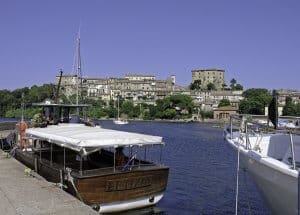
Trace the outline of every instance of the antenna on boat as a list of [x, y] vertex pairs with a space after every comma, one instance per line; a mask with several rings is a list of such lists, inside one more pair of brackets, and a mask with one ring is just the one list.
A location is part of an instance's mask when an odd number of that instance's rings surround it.
[[61, 85], [61, 81], [63, 73], [62, 69], [61, 68], [60, 73], [59, 80], [56, 92], [55, 97], [55, 103], [57, 104], [58, 103], [59, 93], [60, 87]]
[[117, 96], [117, 112], [118, 110], [117, 114], [118, 112], [118, 117], [117, 119], [118, 121], [120, 117], [119, 114], [120, 116], [119, 107], [119, 93]]

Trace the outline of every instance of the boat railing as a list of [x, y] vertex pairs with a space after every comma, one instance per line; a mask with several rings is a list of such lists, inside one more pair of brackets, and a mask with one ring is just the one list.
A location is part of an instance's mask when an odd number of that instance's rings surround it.
[[[294, 142], [293, 135], [300, 135], [300, 130], [297, 128], [275, 129], [270, 128], [269, 123], [267, 123], [267, 125], [254, 121], [251, 115], [231, 115], [230, 118], [230, 139], [233, 139], [233, 129], [234, 121], [238, 122], [239, 124], [239, 139], [238, 137], [239, 144], [244, 143], [244, 146], [246, 150], [252, 150], [256, 148], [260, 144], [262, 140], [263, 134], [280, 133], [289, 135], [290, 144], [292, 160], [292, 169], [296, 170], [295, 151], [295, 147]], [[251, 146], [250, 137], [251, 136], [256, 136], [257, 138], [256, 142], [253, 147]], [[300, 120], [300, 117], [288, 117], [288, 119]], [[244, 142], [239, 142], [242, 140]]]
[[[92, 169], [84, 169], [83, 166], [79, 160], [77, 164], [76, 164], [70, 166], [70, 164], [69, 164], [64, 161], [64, 164], [62, 165], [59, 164], [51, 161], [51, 153], [50, 156], [50, 160], [49, 160], [40, 156], [39, 160], [40, 164], [44, 165], [48, 167], [52, 167], [56, 169], [62, 169], [71, 168], [73, 173], [83, 176], [93, 175], [97, 174], [98, 175], [103, 175], [113, 173], [127, 172], [134, 171], [150, 169], [152, 169], [156, 167], [160, 167], [163, 165], [161, 164], [153, 163], [136, 160], [132, 163], [130, 165], [126, 164], [121, 166], [117, 166], [99, 167]], [[74, 165], [77, 167], [75, 169]]]
[[124, 166], [108, 167], [96, 168], [98, 169], [82, 170], [82, 171], [74, 169], [72, 171], [73, 174], [79, 175], [85, 177], [83, 176], [102, 175], [110, 174], [121, 173], [132, 172], [142, 170], [147, 170], [152, 169], [156, 167], [161, 167], [161, 165], [153, 163], [148, 163], [146, 164], [140, 164], [132, 165], [129, 170], [129, 168], [124, 169]]

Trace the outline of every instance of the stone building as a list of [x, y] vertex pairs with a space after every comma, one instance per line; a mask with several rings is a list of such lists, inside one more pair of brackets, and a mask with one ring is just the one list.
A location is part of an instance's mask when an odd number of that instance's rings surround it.
[[[126, 100], [130, 100], [135, 104], [142, 103], [155, 104], [156, 99], [162, 99], [170, 95], [175, 94], [179, 94], [187, 90], [186, 89], [175, 84], [176, 79], [174, 75], [170, 76], [167, 80], [157, 80], [155, 76], [149, 75], [132, 75], [128, 74], [123, 78], [83, 78], [82, 83], [83, 83], [83, 94], [90, 98], [97, 99], [101, 99], [107, 103], [112, 100], [117, 100], [117, 96], [119, 95]], [[63, 75], [61, 83], [61, 93], [68, 97], [77, 93], [77, 75]], [[56, 83], [58, 83], [59, 77], [58, 75], [56, 78]], [[78, 84], [82, 81], [78, 79]]]
[[125, 78], [131, 80], [129, 81], [133, 81], [148, 80], [155, 80], [156, 78], [156, 77], [152, 75], [148, 75], [132, 74], [127, 74], [126, 73]]
[[223, 91], [209, 91], [205, 90], [207, 91], [191, 91], [191, 96], [193, 99], [195, 105], [203, 110], [207, 111], [211, 111], [215, 109], [217, 109], [219, 104], [222, 99], [228, 99], [230, 103], [231, 106], [237, 109], [239, 108], [239, 104], [242, 99], [243, 99], [242, 92], [243, 91], [227, 91], [229, 90]]
[[278, 96], [278, 105], [283, 106], [285, 106], [286, 102], [286, 98], [289, 97], [291, 98], [293, 103], [296, 104], [300, 103], [300, 92], [295, 90], [279, 89], [281, 90], [277, 90]]
[[203, 90], [207, 90], [207, 85], [210, 83], [214, 84], [214, 85], [216, 88], [216, 90], [220, 90], [224, 88], [225, 82], [225, 78], [224, 74], [225, 72], [224, 70], [216, 69], [201, 69], [197, 70], [192, 70], [192, 83], [198, 80], [201, 82], [201, 89]]
[[229, 106], [226, 106], [218, 108], [213, 111], [214, 115], [214, 119], [221, 120], [229, 120], [230, 116], [230, 115], [237, 114], [238, 109], [234, 107]]

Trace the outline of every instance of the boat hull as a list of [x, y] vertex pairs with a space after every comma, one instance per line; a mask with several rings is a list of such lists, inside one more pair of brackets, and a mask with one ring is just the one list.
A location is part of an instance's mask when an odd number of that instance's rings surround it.
[[148, 207], [152, 206], [158, 203], [163, 197], [163, 193], [159, 193], [161, 194], [155, 194], [153, 195], [127, 201], [118, 202], [112, 203], [108, 203], [104, 204], [94, 205], [94, 207], [95, 209], [95, 206], [99, 206], [99, 210], [97, 210], [101, 213], [114, 213], [124, 211], [141, 208]]
[[168, 168], [163, 168], [148, 170], [143, 170], [142, 169], [131, 172], [118, 172], [114, 174], [103, 175], [99, 176], [87, 176], [81, 177], [77, 174], [72, 176], [76, 179], [76, 186], [84, 202], [90, 205], [97, 204], [100, 202], [106, 204], [114, 202], [124, 202], [129, 200], [133, 200], [142, 198], [146, 196], [147, 198], [164, 192], [166, 188], [167, 184], [168, 174]]
[[[253, 156], [248, 150], [244, 150], [240, 149], [240, 158], [241, 164], [253, 177], [255, 182], [262, 193], [264, 198], [267, 203], [273, 214], [298, 214], [298, 177], [292, 174], [288, 174], [284, 172], [279, 169], [272, 167], [272, 165], [268, 165], [266, 161], [262, 158], [258, 156]], [[227, 140], [234, 149], [238, 151], [238, 146], [230, 140], [228, 138]]]
[[66, 191], [67, 191], [81, 200], [85, 203], [95, 208], [98, 208], [101, 213], [106, 213], [117, 212], [150, 206], [155, 204], [162, 198], [167, 186], [169, 168], [167, 167], [157, 165], [142, 167], [137, 167], [133, 170], [129, 171], [123, 171], [119, 169], [108, 171], [108, 169], [104, 170], [99, 169], [95, 170], [88, 170], [81, 173], [78, 171], [74, 171], [68, 172], [58, 168], [54, 163], [52, 167], [49, 163], [42, 162], [39, 160], [37, 155], [32, 152], [25, 152], [19, 149], [17, 149], [15, 153], [15, 158], [23, 163], [31, 169], [36, 169], [38, 173], [50, 182], [58, 183], [62, 183], [67, 186]]

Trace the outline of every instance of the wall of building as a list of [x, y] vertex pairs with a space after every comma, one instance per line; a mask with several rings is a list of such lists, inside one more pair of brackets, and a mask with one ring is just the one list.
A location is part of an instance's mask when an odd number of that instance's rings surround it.
[[[101, 99], [105, 101], [116, 100], [118, 95], [120, 95], [127, 100], [133, 101], [135, 103], [140, 103], [144, 102], [149, 103], [155, 103], [156, 99], [161, 99], [176, 92], [184, 91], [185, 89], [179, 86], [175, 85], [175, 76], [172, 76], [166, 80], [156, 80], [156, 76], [134, 75], [126, 75], [125, 78], [83, 78], [83, 88], [84, 92], [87, 97], [97, 99]], [[70, 96], [76, 94], [77, 90], [77, 76], [75, 75], [62, 75], [61, 89], [61, 93], [67, 96]], [[59, 80], [59, 75], [56, 78], [56, 85]], [[80, 83], [79, 79], [78, 83]]]
[[203, 90], [207, 89], [207, 85], [210, 83], [213, 83], [218, 91], [222, 89], [224, 84], [225, 84], [225, 72], [224, 70], [216, 69], [200, 69], [198, 70], [192, 70], [192, 82], [199, 80], [201, 81], [201, 89]]

